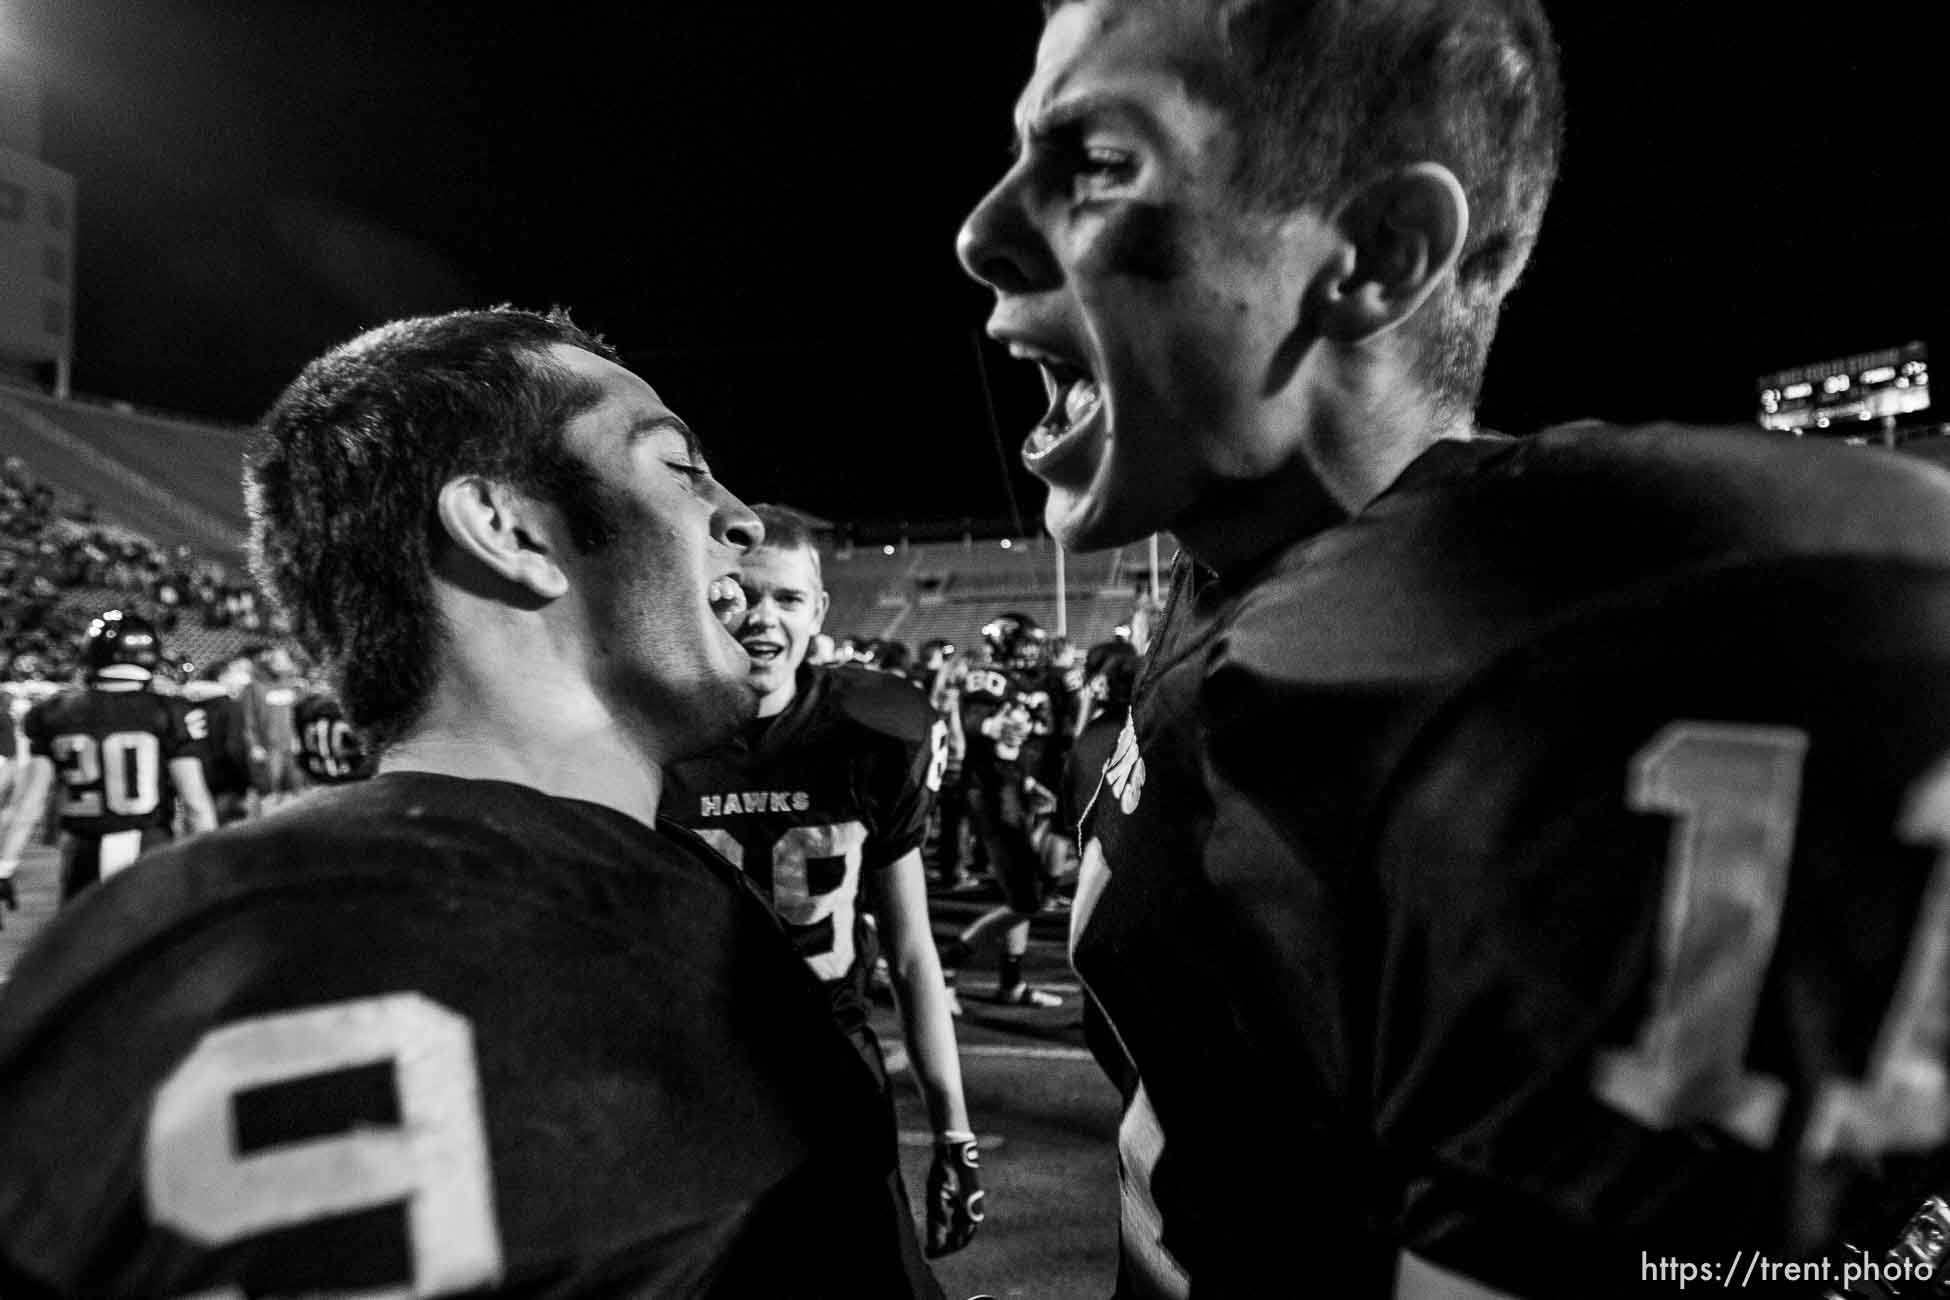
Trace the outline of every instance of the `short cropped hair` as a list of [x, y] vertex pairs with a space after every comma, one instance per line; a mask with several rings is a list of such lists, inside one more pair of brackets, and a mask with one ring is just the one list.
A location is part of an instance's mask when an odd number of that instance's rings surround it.
[[[1190, 52], [1186, 74], [1192, 90], [1225, 113], [1240, 132], [1242, 149], [1234, 181], [1246, 200], [1278, 211], [1311, 204], [1329, 210], [1386, 168], [1424, 161], [1442, 163], [1456, 175], [1468, 199], [1471, 221], [1454, 282], [1438, 299], [1419, 376], [1445, 410], [1467, 414], [1476, 402], [1502, 302], [1531, 258], [1558, 169], [1563, 129], [1562, 89], [1556, 47], [1539, 0], [1180, 0], [1198, 5], [1209, 18], [1215, 59]], [[1075, 0], [1045, 0], [1046, 15]]]
[[422, 715], [438, 678], [446, 633], [434, 599], [433, 563], [451, 541], [437, 515], [441, 487], [456, 476], [479, 473], [561, 506], [574, 543], [588, 550], [611, 535], [592, 471], [568, 451], [562, 437], [566, 423], [601, 400], [601, 388], [547, 358], [545, 350], [561, 343], [616, 361], [614, 350], [558, 308], [543, 314], [502, 307], [398, 320], [366, 332], [311, 362], [275, 402], [249, 439], [244, 460], [251, 568], [310, 654], [323, 663], [350, 719], [380, 750], [396, 742]]
[[810, 555], [815, 579], [823, 585], [822, 563], [816, 535], [816, 525], [809, 517], [789, 507], [775, 504], [758, 504], [750, 508], [763, 526], [764, 535], [760, 550], [803, 550]]

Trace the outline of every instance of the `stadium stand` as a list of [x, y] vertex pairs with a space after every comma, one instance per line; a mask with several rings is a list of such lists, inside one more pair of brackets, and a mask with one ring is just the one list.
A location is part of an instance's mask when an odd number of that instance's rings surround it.
[[[825, 625], [832, 634], [900, 639], [914, 646], [937, 636], [968, 645], [993, 615], [1008, 609], [1028, 614], [1053, 633], [1061, 627], [1073, 645], [1087, 646], [1110, 638], [1115, 628], [1129, 620], [1136, 600], [1149, 589], [1148, 546], [1138, 545], [1098, 555], [1065, 557], [1063, 617], [1059, 619], [1055, 548], [1047, 538], [1014, 538], [1005, 550], [998, 539], [898, 546], [891, 557], [881, 548], [843, 548], [827, 556], [823, 572], [832, 602]], [[1160, 563], [1167, 566], [1175, 545], [1165, 541], [1160, 548]]]
[[98, 504], [109, 517], [164, 547], [188, 546], [200, 554], [231, 564], [242, 562], [246, 527], [239, 483], [245, 430], [147, 414], [82, 400], [59, 400], [28, 388], [0, 387], [0, 455], [21, 455], [41, 477], [75, 495]]
[[[96, 503], [43, 476], [15, 452], [17, 442], [0, 441], [6, 459], [0, 465], [0, 678], [59, 681], [71, 675], [79, 640], [89, 621], [106, 608], [122, 608], [151, 618], [165, 634], [172, 657], [204, 665], [280, 634], [241, 571], [181, 544], [167, 549], [138, 531], [103, 517]], [[128, 488], [118, 475], [81, 481], [113, 490]], [[56, 470], [74, 466], [56, 458]], [[115, 497], [110, 510], [128, 498]]]

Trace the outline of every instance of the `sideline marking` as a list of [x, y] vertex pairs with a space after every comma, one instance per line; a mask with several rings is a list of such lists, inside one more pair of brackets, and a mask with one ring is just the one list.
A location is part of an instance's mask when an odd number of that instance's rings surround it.
[[[1068, 1046], [989, 1044], [963, 1044], [958, 1047], [958, 1055], [964, 1058], [1032, 1059], [1089, 1062], [1094, 1059], [1088, 1049]], [[906, 1072], [911, 1066], [909, 1053], [901, 1040], [882, 1039], [884, 1066], [890, 1075]]]
[[[900, 1146], [926, 1148], [931, 1149], [934, 1145], [934, 1135], [931, 1131], [901, 1130], [898, 1134], [898, 1142]], [[1005, 1140], [1003, 1136], [998, 1134], [985, 1133], [977, 1136], [976, 1144], [979, 1151], [991, 1151], [1002, 1145]]]

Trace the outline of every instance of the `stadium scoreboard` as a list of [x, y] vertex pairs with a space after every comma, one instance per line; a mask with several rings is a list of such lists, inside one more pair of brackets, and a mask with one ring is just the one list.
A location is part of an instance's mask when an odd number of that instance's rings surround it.
[[1927, 347], [1919, 341], [1902, 346], [1804, 366], [1760, 377], [1759, 384], [1759, 422], [1764, 428], [1801, 433], [1809, 431], [1840, 436], [1858, 432], [1862, 423], [1879, 420], [1892, 422], [1903, 414], [1926, 410], [1930, 405]]

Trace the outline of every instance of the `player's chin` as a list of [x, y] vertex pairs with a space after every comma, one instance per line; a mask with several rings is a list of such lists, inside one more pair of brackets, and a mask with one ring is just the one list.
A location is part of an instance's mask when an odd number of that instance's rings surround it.
[[691, 748], [694, 753], [704, 752], [731, 738], [756, 715], [760, 698], [753, 688], [748, 674], [741, 665], [737, 671], [714, 672], [698, 684], [689, 701], [692, 720], [691, 730], [697, 734]]
[[1113, 466], [1107, 463], [1086, 483], [1075, 485], [1051, 482], [1044, 508], [1045, 527], [1065, 550], [1073, 552], [1095, 551], [1126, 545], [1144, 538], [1154, 531], [1141, 507], [1142, 502], [1120, 482]]
[[762, 696], [769, 694], [785, 684], [790, 675], [784, 666], [783, 656], [769, 661], [754, 657], [746, 679], [748, 687], [756, 694]]

